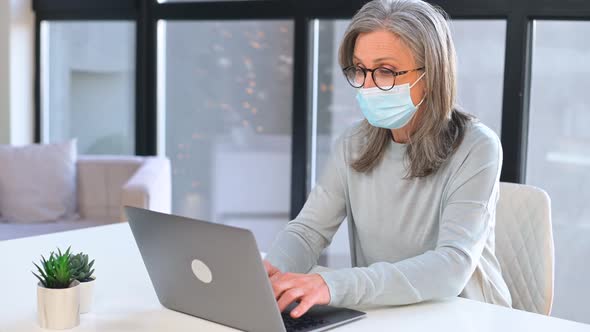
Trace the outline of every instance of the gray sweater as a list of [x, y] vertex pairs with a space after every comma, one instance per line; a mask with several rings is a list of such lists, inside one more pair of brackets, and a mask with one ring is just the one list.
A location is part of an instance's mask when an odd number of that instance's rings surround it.
[[267, 256], [270, 262], [284, 272], [307, 273], [316, 264], [322, 250], [329, 245], [333, 236], [344, 219], [348, 217], [353, 268], [319, 272], [329, 288], [332, 306], [402, 305], [439, 298], [457, 296], [511, 307], [511, 298], [495, 254], [495, 210], [499, 192], [499, 179], [502, 162], [502, 147], [497, 135], [483, 124], [475, 122], [468, 125], [463, 142], [436, 173], [425, 178], [405, 179], [406, 171], [404, 156], [407, 145], [391, 141], [380, 164], [368, 174], [355, 172], [349, 165], [359, 154], [360, 148], [365, 142], [358, 130], [358, 124], [347, 130], [337, 141], [322, 176], [313, 189], [300, 213], [277, 237]]

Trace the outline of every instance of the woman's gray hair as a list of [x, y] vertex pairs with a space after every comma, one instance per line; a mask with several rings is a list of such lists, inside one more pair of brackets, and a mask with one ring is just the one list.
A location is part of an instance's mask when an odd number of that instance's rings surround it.
[[[473, 117], [458, 110], [456, 104], [456, 55], [446, 13], [441, 9], [420, 0], [373, 0], [364, 5], [353, 18], [347, 29], [339, 50], [339, 62], [342, 69], [352, 65], [355, 43], [359, 34], [379, 30], [387, 30], [398, 36], [410, 49], [414, 57], [417, 67], [425, 67], [425, 99], [421, 106], [421, 120], [415, 132], [410, 135], [405, 158], [409, 165], [407, 178], [424, 177], [436, 172], [461, 143], [468, 123]], [[369, 172], [381, 161], [388, 143], [392, 136], [389, 129], [373, 127], [365, 120], [361, 127], [361, 132], [367, 141], [357, 159], [352, 162], [353, 169], [360, 172]]]

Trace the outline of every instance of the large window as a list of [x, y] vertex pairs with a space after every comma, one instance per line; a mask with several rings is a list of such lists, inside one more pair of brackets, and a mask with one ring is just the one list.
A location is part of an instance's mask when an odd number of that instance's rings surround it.
[[[317, 178], [321, 173], [334, 141], [345, 129], [363, 118], [355, 99], [355, 91], [346, 81], [337, 60], [338, 48], [350, 20], [315, 20], [311, 22], [312, 38], [312, 105], [309, 128], [310, 135], [310, 175], [308, 179], [308, 191], [314, 185]], [[458, 103], [465, 111], [474, 115], [500, 135], [505, 43], [506, 22], [501, 20], [457, 20], [450, 22], [458, 56]], [[332, 268], [350, 265], [347, 228], [344, 222], [327, 251], [327, 262]], [[485, 49], [485, 57], [480, 56]]]
[[588, 320], [588, 307], [577, 303], [577, 299], [590, 297], [590, 289], [587, 285], [587, 277], [590, 273], [590, 266], [580, 262], [585, 262], [590, 251], [590, 142], [590, 96], [587, 92], [590, 82], [590, 63], [581, 60], [590, 58], [590, 45], [586, 38], [590, 33], [590, 22], [544, 21], [534, 21], [529, 137], [527, 165], [527, 183], [540, 187], [547, 191], [551, 197], [556, 263], [554, 315], [565, 318], [577, 320]]
[[47, 142], [58, 142], [73, 138], [78, 138], [78, 150], [80, 154], [134, 154], [135, 150], [135, 24], [131, 22], [100, 21], [96, 22], [62, 22], [44, 21], [41, 25], [41, 106], [42, 141]]
[[249, 228], [255, 232], [260, 246], [264, 249], [289, 219], [292, 129], [293, 53], [293, 25], [291, 21], [211, 21], [193, 22], [187, 21], [159, 22], [160, 119], [166, 119], [160, 123], [160, 139], [166, 140], [160, 144], [172, 162], [173, 182], [173, 211], [183, 215]]

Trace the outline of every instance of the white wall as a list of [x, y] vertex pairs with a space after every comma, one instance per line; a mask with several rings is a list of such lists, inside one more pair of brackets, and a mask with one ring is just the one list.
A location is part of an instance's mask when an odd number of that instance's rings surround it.
[[0, 1], [0, 143], [9, 143], [10, 139], [10, 118], [9, 114], [10, 102], [9, 64], [10, 58], [9, 54], [10, 32], [10, 3], [5, 1]]
[[34, 18], [31, 0], [11, 0], [9, 1], [0, 1], [0, 144], [25, 144], [33, 141], [34, 133]]
[[10, 47], [10, 82], [11, 138], [11, 144], [24, 144], [31, 143], [34, 138], [34, 43], [35, 45], [34, 33], [35, 21], [32, 9], [32, 0], [11, 0]]

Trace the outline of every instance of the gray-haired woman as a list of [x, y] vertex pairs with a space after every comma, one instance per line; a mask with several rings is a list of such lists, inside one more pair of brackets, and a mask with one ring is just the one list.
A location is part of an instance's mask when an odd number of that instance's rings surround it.
[[[280, 233], [268, 254], [265, 264], [281, 311], [294, 301], [301, 302], [290, 314], [298, 318], [316, 303], [338, 306], [399, 305], [458, 295], [472, 299], [511, 307], [511, 298], [495, 255], [495, 208], [499, 193], [499, 179], [502, 162], [501, 144], [496, 134], [470, 116], [457, 110], [455, 103], [456, 93], [455, 49], [444, 12], [420, 0], [375, 0], [368, 3], [353, 17], [340, 47], [339, 61], [350, 84], [357, 89], [357, 100], [366, 120], [346, 131], [337, 142], [322, 177], [313, 190], [300, 214]], [[352, 227], [351, 253], [356, 267], [315, 273], [308, 273], [346, 216]]]

